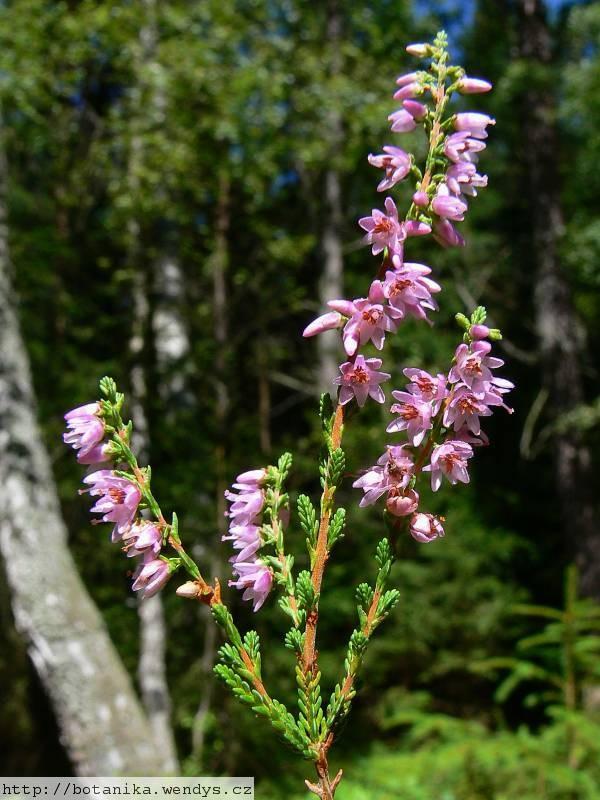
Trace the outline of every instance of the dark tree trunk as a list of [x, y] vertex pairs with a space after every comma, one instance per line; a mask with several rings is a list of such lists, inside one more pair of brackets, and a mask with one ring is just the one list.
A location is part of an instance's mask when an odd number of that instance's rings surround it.
[[[531, 63], [530, 78], [522, 97], [522, 119], [528, 169], [529, 206], [533, 247], [532, 258], [535, 267], [534, 294], [535, 319], [541, 359], [543, 385], [549, 393], [551, 418], [555, 421], [584, 401], [582, 373], [582, 340], [568, 282], [560, 263], [559, 246], [564, 227], [558, 168], [558, 134], [556, 124], [556, 87], [550, 67], [553, 59], [551, 36], [543, 3], [539, 0], [519, 0], [519, 56]], [[600, 529], [596, 526], [592, 490], [591, 454], [578, 430], [556, 431], [553, 440], [553, 458], [555, 469], [556, 494], [570, 551], [575, 557], [580, 573], [580, 587], [585, 595], [600, 599]]]

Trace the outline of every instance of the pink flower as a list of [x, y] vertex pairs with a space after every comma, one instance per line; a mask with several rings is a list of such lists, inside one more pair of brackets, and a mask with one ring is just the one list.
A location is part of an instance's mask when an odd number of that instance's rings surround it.
[[465, 245], [465, 240], [448, 219], [441, 218], [434, 223], [433, 235], [436, 241], [444, 247], [463, 246]]
[[110, 470], [98, 470], [85, 477], [83, 482], [91, 486], [89, 490], [90, 495], [100, 497], [92, 508], [90, 512], [103, 514], [102, 521], [115, 523], [112, 535], [113, 542], [119, 540], [130, 526], [137, 512], [138, 506], [141, 500], [141, 492], [139, 488], [133, 481], [117, 476]]
[[467, 427], [463, 427], [458, 431], [454, 431], [453, 436], [454, 440], [465, 442], [475, 447], [486, 446], [490, 444], [489, 439], [483, 431], [477, 436], [471, 434]]
[[378, 184], [377, 191], [387, 191], [397, 183], [405, 178], [409, 172], [411, 167], [411, 158], [403, 149], [396, 147], [387, 145], [383, 147], [384, 154], [380, 155], [369, 155], [368, 160], [371, 165], [376, 167], [385, 169], [385, 178]]
[[241, 551], [233, 558], [232, 563], [239, 561], [247, 561], [254, 556], [262, 544], [260, 536], [260, 528], [257, 524], [239, 525], [232, 524], [229, 528], [229, 534], [222, 537], [222, 541], [231, 541], [233, 549]]
[[404, 133], [413, 131], [416, 127], [416, 123], [412, 114], [404, 108], [397, 110], [388, 116], [388, 120], [392, 123], [391, 127], [391, 131], [397, 133]]
[[486, 401], [491, 405], [497, 405], [503, 408], [511, 415], [515, 410], [505, 404], [502, 399], [502, 395], [514, 389], [514, 384], [508, 380], [497, 377], [494, 377], [491, 382], [488, 392], [486, 395]]
[[487, 339], [490, 333], [490, 329], [485, 325], [481, 324], [472, 325], [469, 329], [469, 334], [473, 340], [478, 340]]
[[432, 514], [419, 512], [413, 515], [410, 522], [410, 533], [416, 541], [423, 543], [428, 543], [439, 537], [444, 537], [444, 530], [440, 518], [436, 517]]
[[446, 183], [450, 191], [455, 195], [466, 194], [472, 196], [477, 196], [476, 188], [483, 188], [487, 186], [487, 176], [478, 175], [475, 164], [464, 161], [460, 161], [449, 168], [446, 175]]
[[421, 94], [423, 90], [421, 86], [418, 82], [414, 81], [414, 82], [409, 83], [402, 86], [394, 93], [393, 98], [395, 100], [402, 100], [411, 99]]
[[429, 204], [429, 198], [426, 192], [422, 191], [416, 191], [413, 195], [412, 200], [415, 205], [421, 208], [426, 208]]
[[400, 133], [411, 132], [416, 128], [416, 122], [424, 119], [427, 113], [427, 106], [416, 100], [412, 99], [417, 92], [412, 91], [414, 84], [408, 88], [404, 87], [394, 94], [394, 99], [403, 99], [403, 108], [397, 110], [388, 116], [388, 120], [392, 123], [391, 128], [392, 132]]
[[467, 131], [474, 139], [486, 139], [488, 135], [486, 128], [490, 125], [495, 125], [495, 120], [489, 116], [485, 114], [473, 112], [455, 114], [454, 121], [454, 128], [458, 131]]
[[238, 484], [252, 486], [253, 489], [263, 484], [267, 476], [267, 470], [263, 468], [249, 470], [242, 473], [237, 476], [235, 486]]
[[264, 492], [259, 488], [252, 487], [248, 489], [239, 490], [237, 494], [229, 490], [225, 491], [225, 497], [231, 504], [227, 516], [234, 520], [236, 525], [247, 525], [252, 523], [257, 515], [261, 513], [264, 506]]
[[416, 447], [422, 442], [426, 432], [432, 428], [432, 411], [431, 404], [422, 400], [414, 395], [406, 392], [393, 391], [392, 395], [398, 402], [392, 405], [390, 409], [391, 413], [398, 414], [398, 418], [390, 423], [387, 427], [387, 432], [395, 432], [406, 430], [408, 438], [412, 445]]
[[[246, 471], [238, 475], [233, 486], [237, 493], [230, 491], [224, 493], [231, 505], [228, 514], [230, 521], [228, 534], [222, 537], [223, 541], [231, 541], [234, 550], [238, 551], [230, 560], [236, 581], [230, 581], [229, 585], [244, 590], [243, 599], [253, 599], [255, 612], [262, 606], [271, 588], [273, 578], [272, 571], [257, 558], [257, 554], [263, 543], [261, 536], [261, 513], [264, 507], [265, 497], [262, 487], [269, 474], [265, 468]], [[282, 511], [279, 516], [282, 520], [284, 515]]]
[[386, 503], [386, 508], [390, 514], [400, 517], [407, 516], [414, 513], [417, 510], [419, 502], [419, 496], [417, 492], [413, 490], [407, 490], [405, 494], [401, 492], [395, 486], [389, 491]]
[[431, 471], [431, 486], [433, 491], [437, 491], [440, 487], [443, 474], [452, 485], [458, 482], [469, 483], [469, 477], [467, 467], [467, 460], [473, 456], [473, 451], [471, 445], [463, 441], [448, 439], [443, 444], [434, 446], [431, 457], [431, 463], [423, 468], [423, 472]]
[[407, 237], [427, 235], [427, 234], [431, 233], [431, 228], [428, 224], [415, 220], [408, 220], [403, 223], [404, 230]]
[[457, 432], [465, 426], [473, 435], [478, 436], [481, 431], [479, 417], [484, 416], [491, 416], [492, 410], [486, 405], [487, 393], [480, 399], [466, 386], [460, 385], [454, 389], [444, 412], [443, 423], [446, 428], [453, 427]]
[[372, 252], [375, 256], [386, 248], [393, 252], [401, 252], [404, 239], [406, 238], [406, 234], [398, 219], [398, 214], [396, 206], [392, 198], [387, 197], [384, 203], [387, 215], [377, 209], [372, 209], [372, 216], [360, 218], [359, 224], [367, 233], [364, 241], [372, 245]]
[[438, 216], [455, 221], [463, 221], [465, 212], [467, 211], [467, 205], [456, 197], [450, 195], [446, 186], [443, 183], [438, 189], [438, 193], [431, 203], [432, 209]]
[[97, 463], [109, 460], [110, 456], [105, 447], [101, 444], [105, 431], [104, 423], [100, 417], [100, 404], [96, 402], [78, 407], [65, 414], [64, 418], [67, 424], [67, 431], [63, 436], [63, 441], [77, 451], [77, 462], [84, 464]]
[[336, 378], [334, 382], [341, 386], [339, 401], [343, 406], [355, 398], [361, 408], [369, 396], [378, 403], [384, 403], [385, 396], [379, 384], [390, 378], [390, 374], [378, 371], [382, 364], [381, 359], [375, 358], [365, 359], [362, 355], [358, 355], [354, 362], [346, 362], [340, 366], [341, 375]]
[[446, 386], [447, 384], [447, 377], [440, 373], [435, 377], [423, 370], [415, 368], [405, 368], [402, 373], [411, 381], [407, 387], [409, 392], [424, 401], [432, 403], [432, 413], [434, 416], [438, 412], [442, 402], [446, 397], [448, 393]]
[[364, 495], [359, 505], [363, 507], [373, 504], [384, 494], [393, 490], [403, 490], [407, 488], [414, 471], [414, 464], [411, 454], [400, 445], [392, 445], [387, 448], [385, 453], [378, 459], [377, 464], [367, 471], [353, 483], [353, 487], [363, 489]]
[[271, 569], [259, 561], [253, 561], [249, 562], [236, 562], [234, 569], [236, 573], [237, 580], [233, 581], [229, 581], [229, 585], [235, 587], [240, 590], [244, 590], [242, 597], [243, 600], [251, 600], [253, 603], [253, 609], [255, 613], [262, 607], [272, 587], [273, 577]]
[[134, 580], [132, 587], [133, 590], [139, 592], [139, 596], [143, 599], [154, 595], [163, 588], [170, 578], [171, 572], [168, 562], [160, 558], [154, 558], [150, 555], [138, 567], [133, 576]]
[[122, 538], [124, 551], [128, 557], [144, 555], [147, 553], [157, 556], [161, 549], [163, 537], [162, 532], [158, 525], [154, 522], [143, 520], [138, 520], [131, 525], [123, 534]]
[[371, 340], [377, 349], [382, 349], [386, 332], [395, 332], [402, 315], [400, 311], [384, 303], [386, 299], [381, 281], [373, 281], [370, 288], [368, 298], [360, 298], [353, 301], [337, 300], [329, 301], [328, 305], [349, 317], [342, 334], [344, 347], [348, 356], [353, 356], [359, 347]]
[[405, 85], [413, 83], [418, 80], [419, 76], [419, 72], [413, 70], [413, 72], [400, 75], [396, 80], [396, 85], [401, 86], [405, 86]]
[[458, 91], [462, 94], [476, 94], [489, 92], [492, 88], [492, 84], [487, 81], [480, 79], [472, 78], [465, 76], [459, 80], [457, 85]]
[[305, 328], [303, 332], [303, 337], [308, 338], [319, 334], [325, 331], [340, 328], [343, 324], [343, 316], [337, 312], [328, 312], [318, 317]]
[[454, 383], [461, 381], [476, 394], [485, 393], [493, 377], [491, 370], [501, 366], [505, 363], [500, 359], [488, 355], [492, 346], [486, 341], [477, 341], [469, 345], [463, 343], [458, 346], [455, 352], [455, 362], [449, 374], [449, 382]]
[[464, 161], [476, 163], [478, 159], [477, 153], [483, 151], [486, 147], [485, 142], [479, 140], [471, 137], [469, 131], [454, 133], [447, 137], [444, 143], [444, 153], [448, 159], [454, 162]]
[[431, 269], [425, 265], [409, 262], [403, 263], [399, 257], [393, 256], [392, 263], [395, 269], [386, 272], [383, 288], [384, 295], [388, 299], [390, 306], [404, 316], [410, 315], [418, 319], [427, 319], [427, 310], [437, 310], [438, 306], [431, 294], [441, 291], [441, 287], [435, 282], [426, 276], [430, 274]]
[[402, 104], [404, 109], [409, 112], [416, 121], [420, 121], [424, 119], [427, 113], [427, 106], [420, 102], [412, 99], [405, 99]]
[[92, 447], [84, 456], [80, 451], [77, 457], [77, 461], [81, 464], [90, 465], [100, 464], [110, 460], [112, 456], [109, 443], [102, 443]]

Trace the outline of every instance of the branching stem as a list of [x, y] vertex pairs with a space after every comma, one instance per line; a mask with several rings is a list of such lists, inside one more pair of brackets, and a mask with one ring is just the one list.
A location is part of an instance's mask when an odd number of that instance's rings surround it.
[[[316, 669], [317, 656], [316, 649], [316, 636], [318, 621], [318, 596], [321, 590], [324, 572], [329, 553], [327, 544], [329, 527], [336, 487], [330, 485], [326, 479], [323, 489], [321, 513], [315, 553], [315, 559], [312, 571], [312, 586], [317, 599], [314, 607], [307, 616], [305, 641], [303, 655], [303, 667], [306, 674], [313, 673]], [[331, 452], [341, 447], [343, 433], [344, 406], [338, 402], [334, 416], [331, 438]]]

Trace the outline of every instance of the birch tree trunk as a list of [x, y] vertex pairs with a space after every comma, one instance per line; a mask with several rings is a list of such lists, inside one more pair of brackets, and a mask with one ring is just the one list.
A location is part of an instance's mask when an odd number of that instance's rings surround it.
[[195, 401], [189, 385], [190, 365], [190, 340], [183, 312], [186, 295], [186, 286], [185, 277], [178, 258], [173, 254], [168, 253], [165, 249], [154, 262], [152, 279], [154, 298], [152, 313], [152, 330], [156, 362], [155, 369], [158, 379], [158, 390], [167, 420], [174, 416], [171, 412], [176, 407], [193, 405]]
[[[177, 756], [171, 721], [171, 703], [166, 671], [166, 644], [167, 634], [162, 601], [160, 594], [138, 601], [140, 648], [138, 667], [138, 677], [142, 698], [162, 760], [162, 768], [167, 773], [175, 773], [178, 768]], [[131, 385], [130, 406], [134, 430], [132, 444], [141, 463], [148, 463], [150, 452], [150, 434], [147, 410], [148, 395], [147, 390], [146, 363], [151, 327], [149, 288], [152, 276], [144, 260], [141, 225], [134, 212], [128, 223], [129, 259], [132, 275], [132, 303], [133, 309], [132, 332], [129, 349], [131, 358], [130, 381]], [[128, 188], [135, 203], [140, 191], [140, 176], [144, 161], [143, 142], [140, 121], [145, 111], [144, 107], [146, 74], [151, 73], [156, 58], [157, 38], [156, 0], [144, 0], [145, 22], [140, 31], [137, 64], [138, 84], [135, 88], [132, 122], [134, 128], [131, 138], [128, 168]], [[150, 113], [164, 117], [164, 103], [157, 91], [150, 87]]]
[[[343, 279], [344, 269], [341, 232], [343, 221], [340, 175], [335, 162], [343, 141], [342, 121], [339, 110], [333, 102], [327, 117], [327, 134], [332, 144], [330, 164], [325, 173], [325, 217], [322, 235], [322, 247], [324, 258], [324, 267], [319, 286], [320, 308], [325, 308], [327, 301], [336, 298], [343, 297]], [[339, 373], [340, 354], [339, 333], [335, 331], [328, 331], [317, 336], [319, 359], [318, 382], [320, 391], [334, 391], [333, 380]], [[327, 46], [330, 53], [330, 80], [334, 80], [341, 73], [342, 67], [341, 49], [342, 17], [339, 6], [338, 0], [329, 0], [327, 7]]]
[[[161, 594], [138, 601], [139, 641], [138, 679], [143, 702], [161, 757], [162, 769], [166, 774], [177, 773], [178, 765], [171, 720], [171, 705], [166, 672], [166, 643], [167, 633]], [[138, 262], [133, 281], [133, 327], [130, 349], [132, 364], [130, 372], [131, 391], [129, 400], [132, 421], [134, 426], [132, 445], [141, 464], [147, 463], [149, 458], [149, 426], [146, 412], [147, 394], [147, 384], [144, 363], [144, 357], [147, 345], [150, 306], [146, 288], [148, 278]], [[140, 248], [134, 244], [135, 252]]]
[[11, 282], [5, 200], [6, 170], [4, 154], [0, 151], [0, 549], [4, 562], [16, 627], [25, 640], [28, 653], [53, 706], [61, 734], [61, 740], [78, 775], [160, 775], [160, 757], [132, 684], [111, 642], [100, 615], [80, 579], [67, 545], [67, 534], [60, 512], [49, 460], [38, 428], [28, 359], [19, 328]]
[[[552, 41], [542, 0], [519, 0], [519, 57], [534, 63], [532, 73], [538, 77], [529, 81], [523, 97], [522, 119], [527, 161], [533, 250], [531, 257], [536, 269], [534, 289], [535, 319], [542, 365], [542, 382], [548, 392], [551, 413], [554, 420], [584, 402], [582, 371], [583, 344], [568, 282], [560, 263], [559, 244], [564, 228], [559, 179], [555, 87], [551, 74], [540, 81], [540, 69], [548, 69], [552, 61]], [[576, 429], [555, 432], [553, 453], [557, 502], [562, 516], [569, 549], [573, 548], [580, 575], [580, 586], [583, 594], [600, 600], [600, 529], [595, 522], [591, 453], [581, 434]]]

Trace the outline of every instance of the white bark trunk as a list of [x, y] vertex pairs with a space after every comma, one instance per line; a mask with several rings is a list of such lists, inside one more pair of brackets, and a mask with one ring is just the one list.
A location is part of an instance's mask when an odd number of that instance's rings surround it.
[[153, 279], [155, 302], [153, 312], [152, 325], [156, 357], [156, 367], [159, 379], [158, 390], [165, 406], [165, 413], [168, 420], [170, 407], [189, 406], [195, 402], [189, 387], [189, 365], [190, 341], [182, 310], [184, 306], [186, 293], [185, 278], [179, 262], [176, 257], [164, 254], [155, 261]]
[[25, 639], [28, 652], [53, 705], [64, 745], [78, 775], [151, 775], [160, 773], [158, 752], [128, 676], [112, 644], [99, 613], [83, 585], [67, 545], [67, 533], [61, 517], [49, 460], [37, 425], [28, 359], [19, 329], [11, 283], [4, 198], [5, 163], [0, 161], [0, 550], [4, 561], [16, 626]]
[[[166, 671], [166, 648], [167, 632], [162, 601], [159, 595], [138, 602], [138, 614], [140, 629], [140, 654], [138, 664], [138, 678], [143, 702], [162, 761], [162, 768], [167, 773], [175, 773], [178, 769], [177, 755], [171, 721], [171, 703]], [[133, 215], [128, 224], [130, 265], [132, 272], [133, 323], [130, 344], [131, 367], [130, 374], [131, 389], [130, 404], [134, 429], [132, 444], [140, 463], [146, 463], [149, 456], [150, 433], [147, 412], [147, 383], [144, 363], [150, 326], [150, 302], [148, 294], [148, 270], [142, 266], [141, 226]], [[144, 0], [145, 22], [139, 34], [138, 81], [135, 97], [136, 107], [133, 114], [133, 125], [144, 112], [144, 74], [154, 74], [149, 68], [156, 59], [157, 29], [155, 0]], [[131, 139], [128, 170], [128, 185], [134, 201], [140, 190], [140, 176], [144, 158], [142, 137], [135, 129]], [[150, 111], [164, 116], [162, 97], [151, 88], [152, 103]]]

